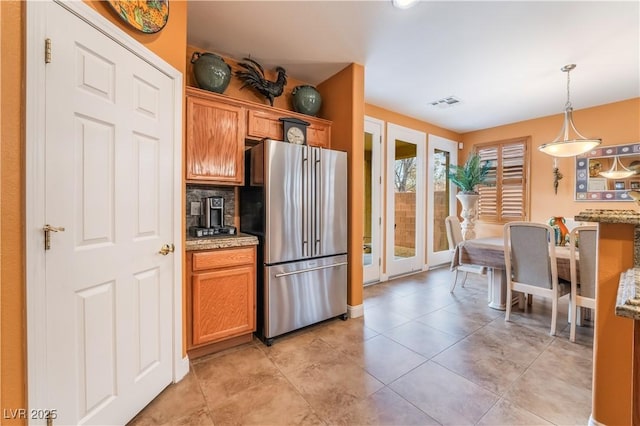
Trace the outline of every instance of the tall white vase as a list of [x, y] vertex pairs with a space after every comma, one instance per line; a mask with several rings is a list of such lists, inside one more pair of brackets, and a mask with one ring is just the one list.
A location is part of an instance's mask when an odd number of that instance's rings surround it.
[[470, 194], [460, 193], [456, 195], [462, 206], [461, 217], [464, 219], [461, 225], [462, 229], [462, 233], [464, 240], [475, 238], [475, 230], [474, 232], [475, 224], [477, 203], [480, 195], [475, 194]]

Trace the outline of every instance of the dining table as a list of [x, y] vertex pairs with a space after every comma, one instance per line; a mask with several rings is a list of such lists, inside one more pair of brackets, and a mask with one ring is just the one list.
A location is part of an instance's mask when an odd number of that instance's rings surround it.
[[[504, 253], [504, 237], [487, 237], [467, 240], [457, 245], [454, 251], [451, 263], [451, 270], [460, 265], [477, 265], [486, 267], [488, 271], [488, 306], [498, 310], [506, 310], [506, 288], [507, 284]], [[570, 248], [566, 246], [555, 246], [555, 254], [557, 265], [558, 279], [571, 282], [570, 265]], [[576, 261], [580, 260], [576, 251]]]

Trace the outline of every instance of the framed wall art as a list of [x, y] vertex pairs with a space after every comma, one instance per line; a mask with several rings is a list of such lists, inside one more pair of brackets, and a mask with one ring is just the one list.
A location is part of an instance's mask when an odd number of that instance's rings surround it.
[[[575, 201], [634, 201], [628, 194], [629, 189], [640, 190], [640, 142], [621, 145], [601, 146], [591, 151], [576, 157], [575, 192]], [[617, 160], [628, 170], [635, 171], [633, 175], [624, 178], [608, 179], [602, 174], [612, 168]]]
[[135, 29], [144, 33], [157, 33], [166, 25], [169, 15], [169, 0], [108, 0], [108, 3], [114, 11], [122, 20]]

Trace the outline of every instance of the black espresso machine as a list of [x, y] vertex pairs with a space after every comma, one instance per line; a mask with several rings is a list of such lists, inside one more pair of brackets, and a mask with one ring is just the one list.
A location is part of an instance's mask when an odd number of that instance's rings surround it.
[[202, 198], [200, 222], [200, 227], [191, 227], [190, 231], [193, 237], [205, 237], [219, 235], [232, 235], [236, 233], [236, 228], [232, 226], [224, 226], [224, 198], [220, 196], [214, 196]]

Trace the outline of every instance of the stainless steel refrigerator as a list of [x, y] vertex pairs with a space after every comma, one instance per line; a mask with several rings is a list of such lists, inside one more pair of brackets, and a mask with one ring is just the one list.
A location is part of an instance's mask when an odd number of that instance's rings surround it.
[[347, 155], [343, 152], [270, 140], [265, 140], [246, 152], [246, 183], [240, 192], [240, 232], [257, 235], [260, 241], [258, 252], [258, 278], [257, 335], [269, 346], [274, 337], [337, 316], [347, 319]]

